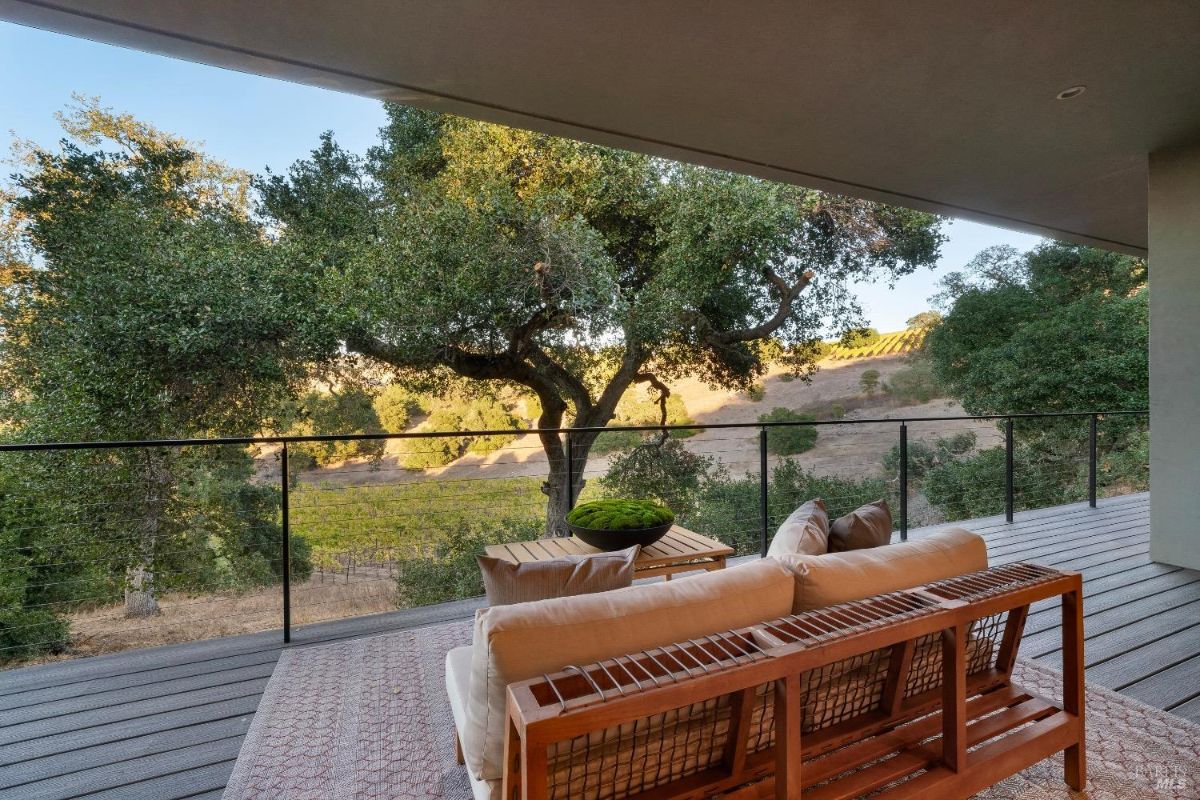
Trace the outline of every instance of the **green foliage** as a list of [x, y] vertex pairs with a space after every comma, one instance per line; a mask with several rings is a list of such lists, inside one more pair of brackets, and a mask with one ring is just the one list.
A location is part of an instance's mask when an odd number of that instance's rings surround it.
[[[299, 420], [289, 431], [292, 435], [334, 435], [375, 434], [385, 432], [370, 396], [362, 390], [348, 389], [335, 394], [315, 391], [308, 392], [300, 402]], [[296, 467], [301, 469], [328, 465], [356, 458], [365, 458], [377, 463], [385, 449], [385, 440], [337, 440], [328, 441], [292, 443], [289, 455], [294, 454]]]
[[935, 375], [933, 365], [929, 359], [918, 356], [910, 360], [909, 365], [894, 372], [882, 388], [894, 401], [902, 405], [924, 404], [943, 396], [944, 392]]
[[414, 416], [426, 413], [419, 397], [398, 384], [388, 384], [373, 400], [373, 405], [380, 427], [388, 433], [400, 433], [406, 430]]
[[[792, 455], [806, 452], [814, 447], [818, 438], [818, 426], [799, 424], [769, 428], [767, 434], [767, 447], [769, 452], [778, 455]], [[816, 419], [813, 414], [796, 412], [784, 407], [776, 407], [771, 412], [758, 416], [759, 423], [795, 423], [812, 422]]]
[[[637, 426], [660, 425], [662, 421], [662, 410], [658, 401], [636, 392], [627, 392], [619, 403], [611, 425], [616, 426]], [[628, 450], [659, 434], [654, 433], [631, 431], [612, 431], [599, 434], [589, 452], [599, 455]], [[680, 396], [672, 394], [666, 398], [666, 425], [685, 425], [693, 423]], [[696, 434], [697, 430], [678, 430], [669, 432], [670, 438], [677, 439], [687, 438]]]
[[760, 383], [754, 383], [747, 388], [745, 393], [748, 400], [752, 402], [760, 402], [765, 399], [765, 386]]
[[702, 485], [708, 478], [714, 466], [712, 458], [691, 453], [678, 440], [668, 439], [660, 444], [648, 443], [637, 446], [613, 458], [607, 471], [599, 481], [604, 494], [611, 497], [630, 497], [651, 498], [679, 513], [684, 513], [695, 508]]
[[869, 396], [873, 396], [879, 387], [880, 381], [880, 374], [878, 370], [874, 369], [868, 369], [863, 372], [860, 377], [859, 384], [862, 391]]
[[[956, 459], [945, 460], [928, 471], [923, 486], [924, 494], [948, 521], [1000, 514], [1004, 511], [1004, 480], [1005, 456], [1003, 447], [993, 447]], [[1086, 496], [1086, 460], [1068, 461], [1046, 453], [1038, 447], [1019, 445], [1014, 452], [1014, 509], [1021, 510], [1046, 507], [1080, 500]]]
[[[965, 272], [948, 275], [938, 299], [948, 310], [942, 321], [929, 333], [925, 345], [936, 377], [970, 414], [1141, 409], [1148, 406], [1148, 298], [1144, 260], [1074, 245], [1048, 242], [1023, 255], [1010, 248], [992, 248], [979, 254]], [[1079, 466], [1086, 463], [1087, 433], [1083, 420], [1021, 420], [1014, 431], [1028, 471], [1038, 483], [1041, 506], [1057, 498], [1079, 499]], [[1110, 416], [1099, 428], [1101, 452], [1116, 453], [1137, 447], [1138, 419]], [[969, 471], [994, 467], [995, 455], [978, 455], [971, 464], [946, 468], [938, 502], [958, 513], [987, 506], [959, 502], [955, 481]], [[1132, 486], [1144, 481], [1144, 468], [1127, 462]]]
[[[703, 484], [695, 512], [679, 515], [679, 524], [714, 537], [734, 547], [739, 555], [760, 552], [760, 530], [757, 511], [759, 501], [760, 481], [758, 476], [748, 474], [741, 478], [731, 478], [726, 472], [718, 470]], [[768, 511], [770, 528], [774, 529], [800, 504], [817, 496], [825, 500], [831, 519], [844, 515], [866, 503], [885, 498], [894, 503], [893, 491], [885, 480], [872, 477], [857, 479], [834, 476], [818, 476], [806, 471], [792, 460], [784, 459], [772, 471], [768, 487]]]
[[[938, 438], [932, 445], [920, 440], [911, 441], [908, 445], [908, 473], [910, 480], [921, 480], [933, 469], [952, 461], [974, 449], [976, 442], [976, 435], [971, 431], [964, 431], [949, 437]], [[888, 475], [898, 475], [900, 464], [900, 448], [897, 444], [883, 458], [883, 468]]]
[[[424, 430], [455, 434], [460, 432], [486, 430], [520, 430], [522, 425], [509, 408], [492, 397], [484, 395], [468, 399], [458, 397], [441, 400], [430, 414], [424, 425]], [[495, 451], [516, 440], [517, 433], [472, 436], [456, 435], [408, 440], [402, 443], [402, 463], [406, 469], [420, 470], [444, 466], [458, 459], [466, 452], [485, 454]]]
[[1145, 266], [1141, 260], [1073, 245], [1047, 243], [1021, 256], [1010, 250], [987, 250], [974, 261], [969, 278], [952, 274], [943, 285], [952, 304], [943, 321], [930, 332], [925, 345], [937, 377], [970, 414], [1144, 408], [1148, 405], [1148, 297], [1144, 288]]
[[[518, 430], [523, 427], [521, 421], [515, 417], [508, 407], [495, 401], [486, 401], [482, 399], [475, 399], [469, 405], [462, 419], [462, 427], [471, 430]], [[467, 444], [467, 452], [482, 454], [493, 452], [516, 440], [517, 434], [490, 434], [472, 437]]]
[[906, 322], [906, 328], [927, 331], [936, 327], [942, 320], [942, 316], [938, 311], [928, 310], [919, 313], [909, 318]]
[[568, 522], [583, 528], [614, 531], [639, 530], [673, 522], [675, 518], [674, 513], [653, 500], [623, 499], [611, 498], [582, 503], [568, 513], [566, 518]]
[[861, 348], [876, 343], [881, 337], [880, 331], [872, 327], [856, 327], [847, 330], [839, 339], [840, 346], [849, 349]]
[[397, 605], [401, 608], [421, 606], [480, 596], [484, 593], [481, 574], [476, 562], [476, 556], [483, 554], [487, 545], [534, 539], [542, 526], [539, 521], [522, 520], [512, 521], [501, 520], [492, 527], [486, 528], [476, 524], [450, 530], [432, 546], [397, 560]]

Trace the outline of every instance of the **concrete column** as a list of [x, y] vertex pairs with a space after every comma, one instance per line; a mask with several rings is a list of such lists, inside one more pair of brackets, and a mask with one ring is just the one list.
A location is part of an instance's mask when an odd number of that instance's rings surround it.
[[1200, 570], [1200, 142], [1190, 145], [1151, 153], [1149, 163], [1150, 399], [1151, 558], [1156, 561]]

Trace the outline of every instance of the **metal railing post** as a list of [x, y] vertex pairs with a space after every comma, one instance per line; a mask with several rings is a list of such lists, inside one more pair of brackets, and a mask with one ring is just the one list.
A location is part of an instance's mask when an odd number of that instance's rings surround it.
[[574, 487], [574, 461], [573, 446], [571, 432], [568, 430], [565, 434], [565, 448], [566, 470], [567, 494], [567, 504], [568, 510], [573, 509], [575, 504]]
[[282, 443], [280, 460], [281, 468], [281, 517], [282, 551], [283, 607], [283, 637], [284, 643], [291, 643], [291, 573], [290, 550], [289, 489], [289, 474], [288, 445], [286, 441]]
[[1097, 440], [1098, 414], [1091, 414], [1089, 425], [1089, 463], [1088, 494], [1089, 506], [1093, 508], [1097, 507]]
[[902, 421], [900, 426], [899, 457], [899, 475], [900, 535], [901, 541], [907, 541], [908, 527], [908, 435], [906, 422]]
[[760, 553], [762, 557], [766, 557], [768, 551], [769, 521], [768, 496], [769, 489], [768, 466], [768, 431], [765, 426], [760, 428], [759, 446], [760, 466], [760, 490], [759, 494], [760, 510]]
[[1005, 518], [1008, 523], [1013, 522], [1014, 499], [1013, 465], [1014, 455], [1013, 432], [1013, 418], [1007, 417], [1005, 424]]

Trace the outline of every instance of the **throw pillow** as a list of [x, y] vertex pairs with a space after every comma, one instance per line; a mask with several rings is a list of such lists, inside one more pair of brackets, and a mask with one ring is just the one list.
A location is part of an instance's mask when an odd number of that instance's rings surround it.
[[477, 556], [477, 562], [481, 570], [489, 605], [496, 606], [606, 591], [630, 586], [634, 577], [634, 563], [640, 549], [636, 546], [625, 550], [588, 555], [575, 555], [519, 564], [484, 555]]
[[801, 505], [787, 517], [777, 531], [769, 546], [768, 556], [791, 554], [820, 555], [828, 551], [829, 523], [826, 507], [822, 499], [815, 498]]
[[829, 552], [842, 552], [881, 546], [889, 544], [892, 532], [892, 516], [887, 502], [882, 499], [863, 506], [848, 514], [835, 520], [830, 527], [829, 542]]

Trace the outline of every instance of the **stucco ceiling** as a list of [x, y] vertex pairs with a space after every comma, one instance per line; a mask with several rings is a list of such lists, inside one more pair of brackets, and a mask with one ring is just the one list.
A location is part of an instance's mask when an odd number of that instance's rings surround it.
[[[1082, 0], [1078, 2], [891, 0], [851, 2], [710, 2], [447, 0], [437, 2], [278, 0], [0, 0], [0, 19], [222, 66], [698, 162], [819, 188], [987, 221], [1130, 252], [1145, 250], [1147, 153], [1200, 138], [1200, 1], [1187, 0]], [[1087, 91], [1073, 100], [1055, 99], [1061, 89], [1085, 84]]]

